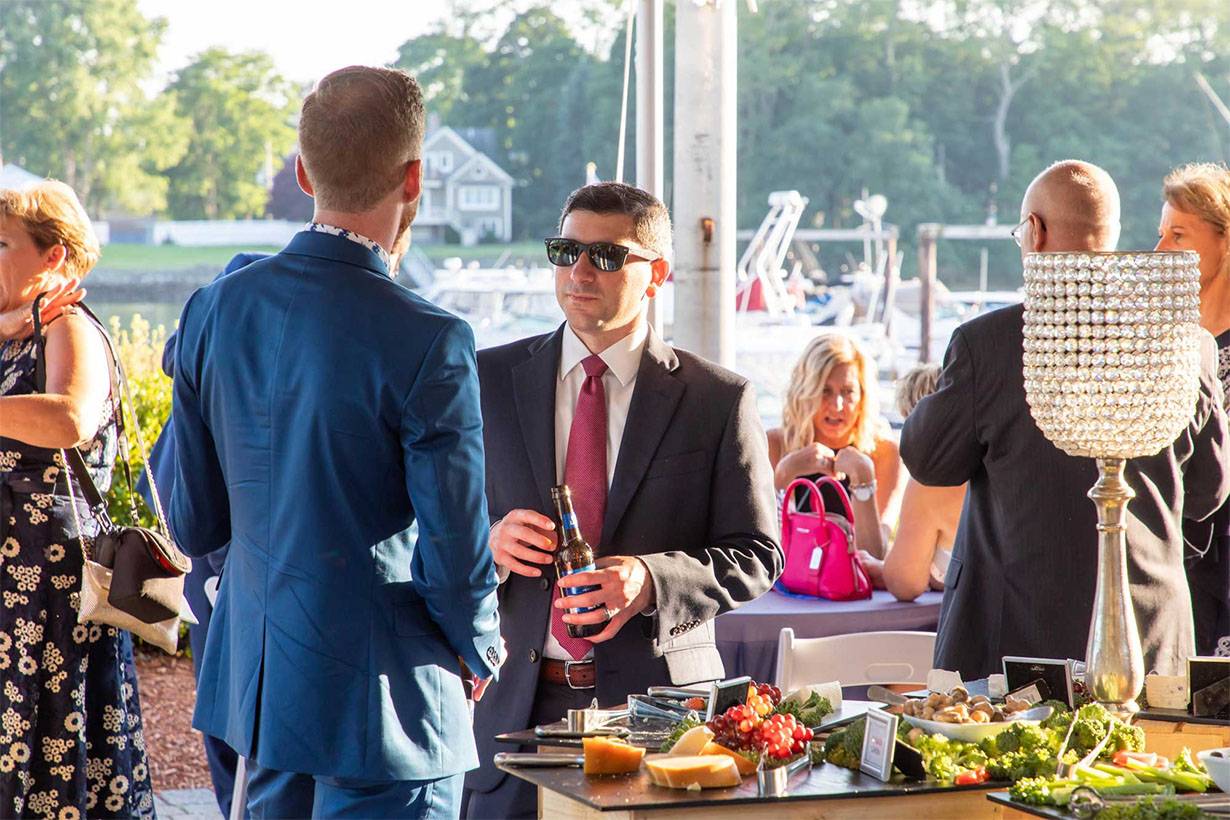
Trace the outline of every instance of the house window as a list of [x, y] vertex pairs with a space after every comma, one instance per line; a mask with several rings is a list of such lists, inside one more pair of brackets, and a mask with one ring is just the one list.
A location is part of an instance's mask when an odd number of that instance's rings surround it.
[[446, 174], [451, 172], [454, 166], [452, 153], [445, 151], [426, 152], [425, 158], [428, 171], [441, 174]]
[[422, 192], [423, 202], [422, 201], [423, 209], [425, 215], [435, 215], [440, 209], [440, 202], [439, 193], [441, 192], [432, 189], [424, 188]]
[[503, 225], [502, 220], [496, 219], [485, 219], [480, 221], [481, 230], [484, 234], [493, 237], [498, 238], [502, 237], [502, 231]]
[[495, 186], [484, 186], [466, 185], [459, 188], [459, 208], [467, 210], [489, 210], [498, 208], [500, 204], [500, 189]]

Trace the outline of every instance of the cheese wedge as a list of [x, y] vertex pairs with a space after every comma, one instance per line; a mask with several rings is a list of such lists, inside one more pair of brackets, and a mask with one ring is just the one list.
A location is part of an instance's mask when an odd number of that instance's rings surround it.
[[668, 757], [645, 761], [653, 783], [677, 789], [699, 788], [725, 788], [739, 785], [741, 780], [735, 760], [725, 755]]
[[681, 736], [671, 748], [669, 754], [673, 756], [692, 756], [701, 754], [704, 747], [714, 738], [714, 733], [704, 724], [691, 728]]
[[645, 749], [631, 745], [622, 739], [602, 737], [588, 737], [583, 739], [584, 773], [588, 775], [625, 774], [637, 771], [645, 754]]
[[700, 753], [703, 755], [725, 755], [734, 759], [738, 771], [740, 775], [745, 776], [755, 774], [757, 768], [757, 764], [747, 757], [721, 744], [714, 742], [709, 742]]

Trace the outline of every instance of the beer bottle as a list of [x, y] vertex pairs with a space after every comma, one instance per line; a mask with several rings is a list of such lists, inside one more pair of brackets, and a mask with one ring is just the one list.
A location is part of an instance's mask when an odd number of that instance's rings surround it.
[[[593, 550], [583, 537], [573, 509], [570, 488], [566, 485], [552, 486], [551, 493], [559, 529], [559, 543], [556, 551], [555, 566], [561, 585], [561, 594], [565, 596], [577, 595], [601, 589], [595, 585], [580, 587], [563, 587], [562, 582], [567, 575], [595, 569]], [[590, 624], [565, 624], [569, 635], [575, 638], [586, 638], [599, 634], [604, 628], [608, 618], [602, 622]], [[600, 604], [592, 607], [568, 609], [569, 614], [577, 614], [593, 611], [603, 608]]]

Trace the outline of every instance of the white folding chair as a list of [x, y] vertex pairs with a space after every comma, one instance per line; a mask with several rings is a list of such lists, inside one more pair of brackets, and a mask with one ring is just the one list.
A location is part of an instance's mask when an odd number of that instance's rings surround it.
[[844, 686], [859, 686], [873, 684], [910, 684], [925, 685], [928, 672], [931, 668], [936, 634], [928, 632], [896, 631], [862, 633], [796, 640], [792, 627], [785, 627], [780, 631], [777, 658], [777, 685], [783, 692], [804, 685], [836, 680]]

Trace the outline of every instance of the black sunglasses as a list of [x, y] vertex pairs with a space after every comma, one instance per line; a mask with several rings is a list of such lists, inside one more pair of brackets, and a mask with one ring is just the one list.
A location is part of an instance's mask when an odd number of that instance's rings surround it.
[[552, 265], [570, 267], [578, 261], [582, 253], [588, 253], [591, 263], [599, 270], [605, 272], [615, 272], [622, 268], [630, 255], [645, 261], [654, 261], [659, 257], [641, 249], [608, 242], [583, 243], [562, 237], [545, 239], [547, 256]]

